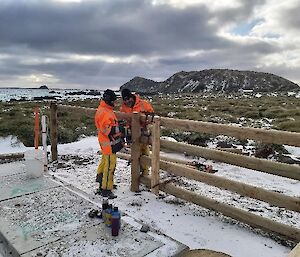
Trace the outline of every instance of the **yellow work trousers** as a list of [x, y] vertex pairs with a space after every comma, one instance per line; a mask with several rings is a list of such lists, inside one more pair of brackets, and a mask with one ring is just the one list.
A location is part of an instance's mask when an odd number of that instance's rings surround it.
[[102, 179], [101, 188], [104, 190], [112, 190], [113, 188], [114, 173], [116, 166], [116, 161], [117, 159], [116, 154], [105, 155], [103, 154], [99, 165], [97, 170], [97, 174], [102, 174]]
[[[141, 144], [141, 155], [144, 155], [149, 156], [150, 154], [150, 152], [148, 144]], [[142, 165], [140, 166], [141, 174], [145, 176], [149, 175], [149, 166], [147, 165]]]

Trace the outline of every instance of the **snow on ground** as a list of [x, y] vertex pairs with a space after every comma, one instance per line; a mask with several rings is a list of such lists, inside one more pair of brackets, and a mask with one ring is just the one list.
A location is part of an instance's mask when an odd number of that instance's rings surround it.
[[[215, 212], [181, 200], [169, 195], [161, 194], [158, 198], [141, 185], [141, 193], [130, 192], [130, 168], [124, 160], [118, 159], [117, 168], [115, 174], [115, 183], [118, 187], [115, 192], [119, 198], [113, 200], [113, 204], [118, 206], [125, 216], [129, 216], [142, 223], [149, 225], [152, 231], [165, 234], [194, 249], [204, 248], [223, 252], [235, 257], [255, 257], [259, 256], [270, 257], [285, 257], [291, 250], [291, 246], [287, 246], [276, 236], [252, 229], [247, 226]], [[91, 196], [97, 201], [101, 202], [101, 197], [93, 195], [96, 188], [95, 176], [100, 157], [97, 153], [99, 147], [96, 137], [88, 137], [75, 142], [58, 146], [59, 161], [50, 164], [49, 170], [56, 178], [73, 185]], [[278, 221], [287, 224], [300, 228], [300, 218], [299, 213], [288, 211], [282, 208], [273, 207], [265, 203], [245, 197], [198, 182], [185, 179], [178, 179], [178, 183], [194, 191], [212, 198]], [[199, 159], [205, 163], [212, 164], [218, 171], [216, 175], [225, 177], [267, 189], [279, 191], [289, 195], [300, 196], [300, 182], [230, 165]], [[168, 156], [185, 159], [184, 155], [173, 155], [166, 153]], [[296, 150], [292, 154], [299, 154]], [[20, 147], [19, 152], [25, 148]]]
[[24, 143], [19, 142], [17, 138], [12, 136], [10, 136], [3, 138], [4, 137], [0, 137], [0, 154], [15, 153], [19, 152], [23, 152], [27, 149], [26, 148], [23, 144]]
[[297, 160], [298, 160], [300, 156], [300, 148], [298, 147], [290, 146], [286, 145], [284, 146], [285, 148], [290, 154], [286, 156], [292, 157], [290, 158]]

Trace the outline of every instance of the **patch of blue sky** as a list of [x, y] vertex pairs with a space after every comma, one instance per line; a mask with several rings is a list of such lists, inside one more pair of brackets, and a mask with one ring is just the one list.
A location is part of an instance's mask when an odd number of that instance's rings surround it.
[[250, 22], [238, 24], [233, 28], [230, 31], [231, 35], [232, 34], [243, 36], [249, 35], [252, 29], [257, 25], [263, 22], [263, 19], [257, 19], [250, 21]]

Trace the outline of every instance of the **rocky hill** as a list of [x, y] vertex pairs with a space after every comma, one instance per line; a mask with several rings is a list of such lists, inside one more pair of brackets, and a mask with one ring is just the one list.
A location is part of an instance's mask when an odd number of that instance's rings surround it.
[[123, 85], [119, 89], [128, 88], [133, 91], [146, 94], [151, 94], [159, 92], [164, 93], [170, 93], [213, 92], [239, 92], [243, 90], [253, 90], [253, 92], [263, 92], [300, 91], [300, 87], [296, 84], [288, 80], [273, 74], [260, 72], [222, 69], [209, 69], [211, 70], [193, 71], [187, 72], [183, 71], [176, 73], [166, 80], [162, 82], [158, 82], [140, 77], [136, 77]]
[[38, 88], [40, 89], [44, 89], [49, 90], [49, 88], [45, 85], [43, 85]]
[[124, 88], [128, 88], [135, 92], [148, 93], [157, 92], [161, 83], [160, 82], [156, 82], [152, 80], [143, 78], [141, 77], [134, 77], [133, 79], [121, 86], [120, 90], [122, 90]]

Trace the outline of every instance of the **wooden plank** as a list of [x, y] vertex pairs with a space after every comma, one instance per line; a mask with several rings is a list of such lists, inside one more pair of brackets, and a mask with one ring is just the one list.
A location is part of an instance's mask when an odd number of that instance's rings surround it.
[[[161, 191], [163, 191], [176, 197], [198, 205], [210, 209], [220, 212], [227, 216], [242, 222], [248, 224], [253, 227], [259, 228], [265, 231], [276, 233], [288, 239], [298, 242], [300, 241], [300, 229], [295, 228], [257, 215], [251, 213], [223, 203], [217, 201], [209, 198], [189, 191], [178, 187], [171, 183], [163, 184], [159, 186]], [[150, 181], [147, 177], [142, 177], [140, 181], [150, 187]]]
[[[77, 111], [80, 110], [88, 114], [95, 113], [97, 109], [95, 108], [83, 107], [79, 106], [65, 105], [60, 105], [62, 104], [58, 105], [60, 109], [72, 109]], [[132, 116], [132, 114], [130, 113], [125, 113], [117, 111], [115, 111], [115, 113], [118, 119], [121, 120], [126, 120], [130, 121]]]
[[291, 251], [287, 257], [299, 257], [300, 255], [300, 243], [298, 243], [295, 248]]
[[[289, 196], [279, 193], [263, 189], [263, 188], [253, 186], [240, 182], [230, 180], [216, 175], [203, 172], [181, 165], [164, 161], [160, 161], [160, 169], [164, 170], [172, 174], [177, 176], [181, 176], [198, 181], [220, 188], [232, 191], [237, 193], [241, 195], [257, 199], [268, 203], [276, 206], [283, 207], [290, 210], [300, 212], [300, 197], [295, 197]], [[145, 156], [141, 156], [141, 163], [148, 163], [151, 161], [149, 157]]]
[[135, 192], [139, 191], [139, 187], [140, 169], [140, 164], [141, 146], [140, 139], [141, 135], [140, 114], [141, 113], [135, 112], [134, 111], [132, 118], [131, 129], [132, 135], [131, 156], [131, 161], [132, 159], [131, 166], [131, 191]]
[[155, 116], [153, 122], [151, 132], [152, 130], [152, 136], [151, 134], [152, 140], [152, 146], [151, 165], [151, 192], [157, 195], [159, 194], [159, 186], [158, 188], [159, 183], [160, 153], [160, 120], [158, 116]]
[[24, 158], [24, 153], [13, 153], [9, 154], [0, 154], [0, 160], [5, 160], [16, 159], [20, 159]]
[[161, 117], [161, 126], [172, 129], [179, 129], [187, 131], [191, 131], [211, 134], [218, 135], [222, 134], [223, 135], [232, 136], [241, 139], [252, 139], [266, 143], [279, 144], [285, 144], [300, 147], [300, 133], [283, 131], [275, 130], [271, 129], [269, 130], [254, 128], [238, 127], [230, 125], [212, 123], [208, 122], [197, 121], [187, 120], [182, 120], [171, 118]]
[[57, 146], [58, 140], [58, 134], [57, 129], [58, 131], [57, 124], [57, 104], [53, 102], [50, 105], [50, 130], [51, 148], [51, 153], [52, 161], [53, 161], [57, 160], [58, 156]]
[[238, 166], [260, 171], [271, 174], [289, 178], [297, 180], [300, 180], [300, 166], [281, 163], [268, 160], [251, 157], [212, 149], [210, 149], [203, 147], [190, 145], [183, 143], [173, 142], [165, 140], [161, 140], [161, 147], [177, 152], [186, 153], [191, 155], [198, 156], [208, 159], [214, 160]]
[[[161, 156], [160, 154], [160, 160], [166, 160], [164, 161], [172, 162], [184, 165], [191, 166], [195, 166], [196, 164], [196, 162], [192, 161], [188, 161], [186, 160], [173, 158], [165, 156]], [[130, 147], [126, 147], [126, 152], [131, 153], [131, 149]], [[195, 167], [194, 167], [194, 168], [198, 169]]]

